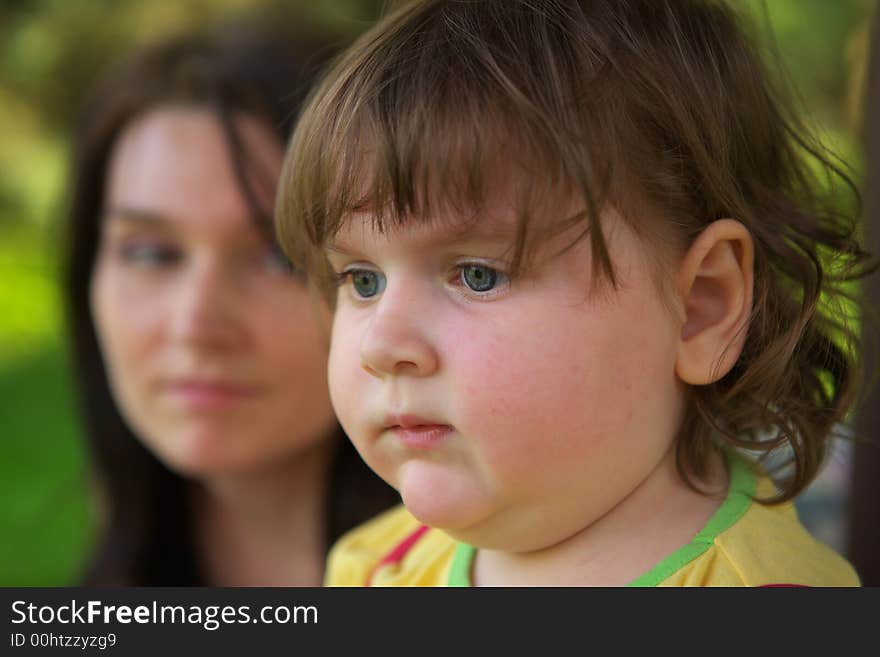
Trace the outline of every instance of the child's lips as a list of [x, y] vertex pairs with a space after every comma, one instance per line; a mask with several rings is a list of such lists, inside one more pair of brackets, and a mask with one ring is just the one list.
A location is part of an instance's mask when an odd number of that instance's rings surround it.
[[399, 426], [393, 426], [386, 429], [390, 432], [403, 444], [408, 447], [418, 449], [428, 449], [432, 448], [442, 441], [452, 430], [450, 426], [439, 424], [427, 424], [407, 427]]
[[395, 415], [387, 418], [385, 422], [385, 430], [393, 435], [405, 446], [418, 449], [430, 449], [439, 443], [452, 432], [452, 427], [448, 425], [411, 415]]

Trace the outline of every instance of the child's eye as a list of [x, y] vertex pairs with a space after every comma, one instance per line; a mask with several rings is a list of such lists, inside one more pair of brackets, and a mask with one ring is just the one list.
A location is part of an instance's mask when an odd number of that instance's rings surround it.
[[471, 290], [478, 293], [483, 293], [491, 291], [500, 285], [506, 284], [508, 280], [506, 274], [488, 266], [477, 264], [468, 264], [460, 267], [460, 281]]
[[356, 294], [363, 299], [369, 299], [381, 293], [385, 288], [386, 280], [384, 275], [376, 271], [363, 269], [348, 269], [339, 276], [343, 283], [346, 278], [350, 278], [352, 285]]

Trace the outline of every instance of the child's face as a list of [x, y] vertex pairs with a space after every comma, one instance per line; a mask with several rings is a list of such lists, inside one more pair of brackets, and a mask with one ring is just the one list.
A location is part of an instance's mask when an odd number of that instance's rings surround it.
[[456, 538], [487, 548], [525, 552], [555, 544], [595, 521], [628, 495], [668, 453], [681, 420], [683, 392], [673, 370], [681, 324], [661, 302], [644, 246], [622, 220], [611, 214], [604, 218], [607, 242], [621, 285], [590, 296], [591, 268], [589, 240], [582, 240], [562, 255], [554, 255], [573, 235], [563, 235], [539, 249], [535, 267], [509, 281], [504, 273], [514, 212], [497, 211], [462, 236], [441, 227], [413, 224], [380, 235], [364, 217], [355, 217], [342, 228], [328, 253], [336, 272], [352, 272], [339, 291], [329, 366], [330, 395], [341, 423], [370, 467], [399, 490], [408, 509], [424, 523], [445, 529]]

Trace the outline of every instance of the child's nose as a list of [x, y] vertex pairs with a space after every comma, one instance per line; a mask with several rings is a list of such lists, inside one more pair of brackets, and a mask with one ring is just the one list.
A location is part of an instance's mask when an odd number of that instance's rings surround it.
[[399, 375], [424, 377], [433, 374], [438, 368], [438, 355], [426, 330], [430, 322], [422, 307], [413, 299], [407, 299], [405, 294], [396, 294], [396, 290], [388, 289], [377, 304], [361, 343], [361, 366], [366, 372], [378, 378]]

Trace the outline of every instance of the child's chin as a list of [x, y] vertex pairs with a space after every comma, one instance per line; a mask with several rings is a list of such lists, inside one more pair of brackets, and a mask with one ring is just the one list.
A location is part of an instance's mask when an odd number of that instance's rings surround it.
[[489, 512], [489, 497], [472, 473], [462, 471], [451, 465], [425, 461], [412, 461], [402, 466], [398, 479], [399, 489], [403, 502], [411, 514], [423, 524], [453, 532], [470, 527], [485, 519]]

